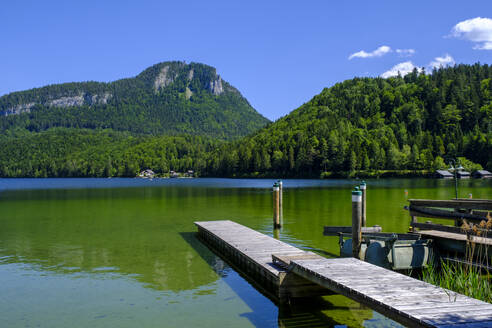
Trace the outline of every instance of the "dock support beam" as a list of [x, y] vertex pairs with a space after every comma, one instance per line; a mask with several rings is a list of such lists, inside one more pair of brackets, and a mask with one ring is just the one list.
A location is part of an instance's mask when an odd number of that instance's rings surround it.
[[278, 183], [274, 183], [273, 188], [273, 229], [277, 229], [281, 227], [280, 220], [280, 190]]
[[366, 227], [367, 222], [366, 217], [366, 182], [364, 181], [362, 181], [360, 185], [360, 189], [362, 192], [362, 227]]
[[362, 214], [362, 193], [357, 186], [353, 192], [352, 190], [352, 249], [353, 257], [360, 259], [360, 254], [362, 234], [361, 232]]

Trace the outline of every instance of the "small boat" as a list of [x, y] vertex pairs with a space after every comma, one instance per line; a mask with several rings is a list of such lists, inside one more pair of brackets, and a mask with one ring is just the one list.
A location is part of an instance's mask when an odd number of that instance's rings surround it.
[[[360, 255], [361, 259], [369, 263], [393, 270], [405, 270], [421, 268], [426, 265], [432, 260], [433, 256], [432, 240], [428, 239], [422, 239], [419, 234], [408, 233], [404, 234], [390, 233], [373, 233], [369, 234], [363, 234]], [[352, 257], [352, 239], [344, 239], [352, 234], [342, 233], [339, 235], [340, 253], [340, 257]]]

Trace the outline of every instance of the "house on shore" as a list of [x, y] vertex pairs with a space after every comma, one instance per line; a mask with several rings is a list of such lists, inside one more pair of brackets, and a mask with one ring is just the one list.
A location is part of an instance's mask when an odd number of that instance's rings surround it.
[[154, 178], [155, 174], [155, 172], [149, 169], [147, 169], [145, 170], [141, 172], [140, 171], [139, 177], [144, 178]]
[[449, 179], [455, 177], [449, 171], [443, 170], [436, 170], [436, 177], [444, 179]]
[[484, 170], [478, 170], [474, 172], [473, 172], [472, 176], [475, 178], [481, 178], [488, 179], [492, 178], [492, 173], [488, 171]]
[[471, 176], [469, 172], [465, 171], [457, 171], [457, 177], [461, 179], [467, 179], [471, 177], [469, 176]]

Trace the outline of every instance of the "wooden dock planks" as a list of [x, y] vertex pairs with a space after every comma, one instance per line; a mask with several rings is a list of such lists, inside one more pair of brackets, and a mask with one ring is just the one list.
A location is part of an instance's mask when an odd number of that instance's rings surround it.
[[307, 252], [231, 221], [209, 221], [205, 222], [195, 222], [199, 232], [199, 237], [230, 262], [236, 264], [245, 273], [253, 278], [261, 287], [270, 286], [270, 295], [281, 302], [291, 297], [302, 297], [326, 294], [330, 291], [343, 295], [361, 303], [405, 325], [412, 327], [492, 327], [492, 305], [415, 279], [353, 258], [327, 259], [311, 252]]
[[[458, 241], [465, 242], [467, 241], [467, 235], [460, 233], [447, 232], [443, 231], [431, 230], [421, 230], [417, 232], [425, 238], [440, 238]], [[470, 241], [476, 244], [480, 244], [490, 246], [492, 246], [492, 238], [487, 238], [470, 235]]]
[[407, 326], [423, 327], [458, 327], [462, 326], [479, 327], [492, 327], [492, 305], [412, 278], [353, 258], [315, 260], [305, 259], [294, 259], [290, 261], [289, 267], [291, 271], [311, 281], [357, 301]]
[[273, 299], [282, 303], [287, 302], [289, 298], [313, 296], [331, 294], [331, 292], [322, 287], [294, 274], [290, 274], [286, 269], [273, 263], [272, 254], [279, 254], [283, 256], [294, 256], [323, 258], [311, 252], [307, 252], [229, 220], [223, 221], [194, 222], [198, 229], [198, 237], [215, 250], [237, 269], [253, 280], [260, 289]]

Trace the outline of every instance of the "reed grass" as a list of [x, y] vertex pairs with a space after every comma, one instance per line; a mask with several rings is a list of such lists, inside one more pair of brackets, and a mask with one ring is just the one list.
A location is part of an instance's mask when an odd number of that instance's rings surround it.
[[422, 271], [423, 280], [427, 282], [465, 295], [474, 298], [487, 302], [492, 303], [492, 286], [489, 273], [488, 272], [484, 273], [480, 268], [471, 266], [472, 265], [441, 260], [440, 267], [433, 265], [426, 266]]
[[[439, 263], [430, 264], [423, 268], [422, 273], [422, 279], [427, 282], [486, 302], [492, 303], [492, 284], [490, 272], [485, 268], [489, 267], [488, 247], [481, 244], [477, 245], [474, 241], [473, 236], [479, 236], [487, 238], [487, 234], [491, 231], [492, 225], [492, 218], [489, 212], [486, 218], [477, 225], [473, 225], [464, 221], [461, 228], [467, 235], [467, 242], [464, 263], [445, 260], [441, 259]], [[482, 264], [482, 267], [473, 264], [474, 261]]]

